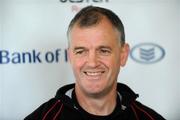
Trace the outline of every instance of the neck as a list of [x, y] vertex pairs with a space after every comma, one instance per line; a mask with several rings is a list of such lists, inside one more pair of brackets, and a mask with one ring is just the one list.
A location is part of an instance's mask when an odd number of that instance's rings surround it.
[[81, 93], [81, 91], [77, 90], [76, 89], [76, 94], [77, 100], [79, 104], [83, 109], [89, 113], [96, 115], [101, 115], [103, 116], [111, 114], [115, 108], [116, 104], [116, 99], [117, 95], [116, 93], [116, 89], [111, 91], [110, 92], [110, 93], [104, 96], [102, 96], [99, 98], [95, 97], [87, 96]]

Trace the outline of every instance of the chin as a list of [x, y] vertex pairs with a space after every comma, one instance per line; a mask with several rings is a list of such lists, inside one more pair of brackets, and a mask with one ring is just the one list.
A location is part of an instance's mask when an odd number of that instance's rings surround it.
[[95, 86], [91, 87], [87, 87], [87, 85], [85, 89], [83, 89], [87, 92], [86, 93], [93, 96], [97, 96], [103, 93], [104, 90], [101, 85], [101, 88], [93, 87]]

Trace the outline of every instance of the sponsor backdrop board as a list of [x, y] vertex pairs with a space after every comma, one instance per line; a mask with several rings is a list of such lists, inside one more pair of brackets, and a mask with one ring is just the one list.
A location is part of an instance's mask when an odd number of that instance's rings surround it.
[[131, 50], [127, 64], [122, 70], [118, 78], [118, 81], [129, 85], [135, 92], [139, 93], [140, 96], [138, 100], [151, 107], [164, 116], [167, 120], [178, 120], [180, 117], [180, 89], [179, 91], [180, 83], [180, 52], [179, 48], [180, 20], [180, 4], [179, 0], [1, 0], [0, 3], [0, 83], [0, 120], [17, 120], [22, 119], [41, 104], [54, 96], [58, 88], [65, 84], [74, 82], [74, 78], [70, 66], [68, 62], [66, 49], [67, 45], [66, 32], [68, 24], [74, 15], [83, 7], [90, 5], [95, 5], [105, 7], [111, 9], [120, 17], [124, 24], [126, 33], [126, 41], [131, 45]]

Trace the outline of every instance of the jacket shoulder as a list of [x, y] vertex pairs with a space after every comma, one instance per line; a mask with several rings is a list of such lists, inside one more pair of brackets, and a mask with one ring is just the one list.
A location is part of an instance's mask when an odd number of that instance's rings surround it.
[[132, 106], [134, 110], [134, 114], [135, 113], [137, 118], [140, 120], [165, 120], [165, 118], [164, 118], [158, 113], [154, 110], [148, 107], [137, 101], [136, 101], [132, 103]]
[[61, 101], [57, 99], [53, 98], [48, 101], [39, 106], [38, 108], [26, 117], [25, 116], [24, 120], [39, 120], [45, 118], [43, 117], [48, 117], [48, 113], [51, 112], [55, 113], [57, 111], [57, 107], [58, 109], [60, 105], [62, 105]]

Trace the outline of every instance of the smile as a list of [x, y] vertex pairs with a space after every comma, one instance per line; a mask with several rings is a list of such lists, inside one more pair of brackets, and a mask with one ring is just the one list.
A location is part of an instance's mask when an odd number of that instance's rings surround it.
[[84, 73], [89, 76], [99, 76], [106, 71], [101, 71], [95, 72], [85, 71]]

